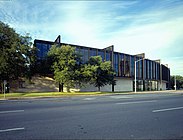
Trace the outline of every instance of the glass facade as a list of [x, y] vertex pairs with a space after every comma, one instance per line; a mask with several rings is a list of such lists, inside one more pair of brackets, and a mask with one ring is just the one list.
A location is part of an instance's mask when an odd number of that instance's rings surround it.
[[118, 53], [114, 53], [114, 63], [113, 67], [117, 77], [118, 75], [119, 77], [119, 69], [118, 68], [119, 64]]
[[130, 76], [133, 77], [134, 77], [135, 73], [134, 75], [135, 71], [135, 57], [133, 56], [129, 56], [131, 57], [131, 61], [130, 72]]
[[82, 56], [83, 63], [86, 63], [89, 59], [89, 53], [88, 48], [81, 48], [80, 51], [80, 53]]
[[146, 74], [146, 60], [144, 60], [143, 63], [144, 66], [143, 71], [143, 78], [146, 79], [147, 79]]
[[98, 50], [98, 55], [102, 57], [102, 61], [106, 60], [105, 59], [105, 54], [103, 50]]
[[[76, 47], [76, 51], [82, 55], [82, 57], [83, 63], [87, 62], [91, 56], [96, 56], [98, 55], [102, 57], [102, 61], [110, 61], [114, 63], [112, 65], [117, 77], [123, 77], [130, 78], [134, 79], [135, 73], [135, 61], [142, 59], [142, 56], [138, 55], [138, 56], [121, 53], [117, 52], [113, 52], [113, 48], [112, 50], [100, 49], [91, 48], [82, 46], [72, 45], [70, 45]], [[142, 89], [141, 86], [142, 84], [147, 85], [146, 88], [151, 86], [152, 85], [157, 88], [157, 82], [151, 82], [154, 81], [160, 81], [162, 76], [162, 80], [168, 81], [170, 77], [170, 71], [166, 66], [162, 65], [158, 62], [147, 59], [143, 59], [145, 60], [138, 61], [136, 67], [136, 73], [137, 79], [139, 83], [139, 88]], [[38, 60], [41, 60], [46, 58], [47, 53], [51, 47], [51, 46], [54, 42], [45, 41], [39, 40], [35, 40], [35, 42], [34, 43], [37, 49], [37, 56]], [[60, 45], [64, 44], [65, 43], [61, 43]]]
[[108, 51], [106, 51], [106, 56], [105, 60], [107, 61], [111, 61], [110, 54], [110, 52]]
[[124, 61], [125, 63], [124, 58], [124, 54], [119, 54], [119, 76], [124, 76], [125, 75], [124, 72]]
[[98, 55], [97, 54], [97, 50], [95, 49], [89, 49], [89, 55], [90, 53], [89, 57], [94, 56]]
[[40, 59], [44, 59], [47, 55], [48, 52], [51, 47], [51, 44], [41, 43], [36, 43], [36, 46], [38, 50], [37, 51], [37, 58]]
[[125, 55], [125, 75], [126, 77], [130, 77], [130, 56], [129, 55]]

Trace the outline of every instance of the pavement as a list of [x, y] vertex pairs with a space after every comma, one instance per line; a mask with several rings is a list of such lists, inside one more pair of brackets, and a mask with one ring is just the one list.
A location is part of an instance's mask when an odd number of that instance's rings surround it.
[[81, 96], [73, 97], [51, 98], [34, 99], [14, 100], [0, 100], [0, 139], [6, 140], [7, 139], [183, 139], [183, 92], [175, 93], [169, 93], [163, 92], [155, 94], [154, 93], [142, 94], [117, 95], [95, 96]]

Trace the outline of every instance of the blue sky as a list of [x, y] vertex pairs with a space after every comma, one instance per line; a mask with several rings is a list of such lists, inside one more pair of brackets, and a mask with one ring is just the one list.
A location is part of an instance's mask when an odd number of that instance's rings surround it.
[[0, 3], [0, 21], [7, 23], [19, 33], [24, 34], [29, 32], [33, 39], [40, 39], [54, 41], [59, 34], [62, 38], [62, 42], [93, 47], [104, 48], [111, 45], [114, 45], [115, 51], [130, 54], [134, 54], [145, 53], [147, 59], [161, 59], [162, 64], [168, 64], [171, 70], [171, 75], [183, 75], [183, 0], [134, 0], [108, 1], [110, 0], [102, 1], [86, 1], [84, 0], [80, 1], [44, 0], [2, 0]]

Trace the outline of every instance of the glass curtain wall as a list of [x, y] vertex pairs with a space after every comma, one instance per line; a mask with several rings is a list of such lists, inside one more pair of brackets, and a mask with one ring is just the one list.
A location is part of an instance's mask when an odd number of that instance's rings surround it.
[[106, 60], [105, 59], [105, 54], [103, 50], [98, 50], [98, 55], [102, 57], [102, 61]]
[[134, 70], [135, 64], [135, 60], [134, 56], [130, 56], [131, 58], [130, 73], [130, 76], [133, 77], [134, 77]]
[[38, 59], [44, 59], [47, 55], [47, 53], [51, 47], [51, 45], [50, 44], [42, 43], [36, 43], [37, 50], [38, 48], [37, 55]]
[[125, 55], [125, 76], [130, 77], [130, 56], [129, 55]]
[[124, 76], [124, 54], [120, 53], [119, 54], [119, 76]]
[[111, 61], [110, 56], [110, 52], [108, 51], [106, 51], [106, 61]]
[[116, 76], [119, 76], [118, 68], [119, 64], [118, 53], [114, 53], [114, 69]]
[[89, 53], [88, 52], [88, 48], [82, 48], [81, 47], [80, 52], [82, 56], [83, 63], [86, 63], [87, 62], [89, 57], [88, 58]]

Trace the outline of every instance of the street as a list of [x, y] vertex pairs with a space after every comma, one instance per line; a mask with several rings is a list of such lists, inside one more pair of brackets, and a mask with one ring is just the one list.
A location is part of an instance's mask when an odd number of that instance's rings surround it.
[[20, 100], [0, 100], [0, 139], [77, 139], [183, 139], [183, 93], [155, 93], [153, 94], [143, 94], [115, 95], [93, 96], [67, 97], [59, 98], [26, 99]]

